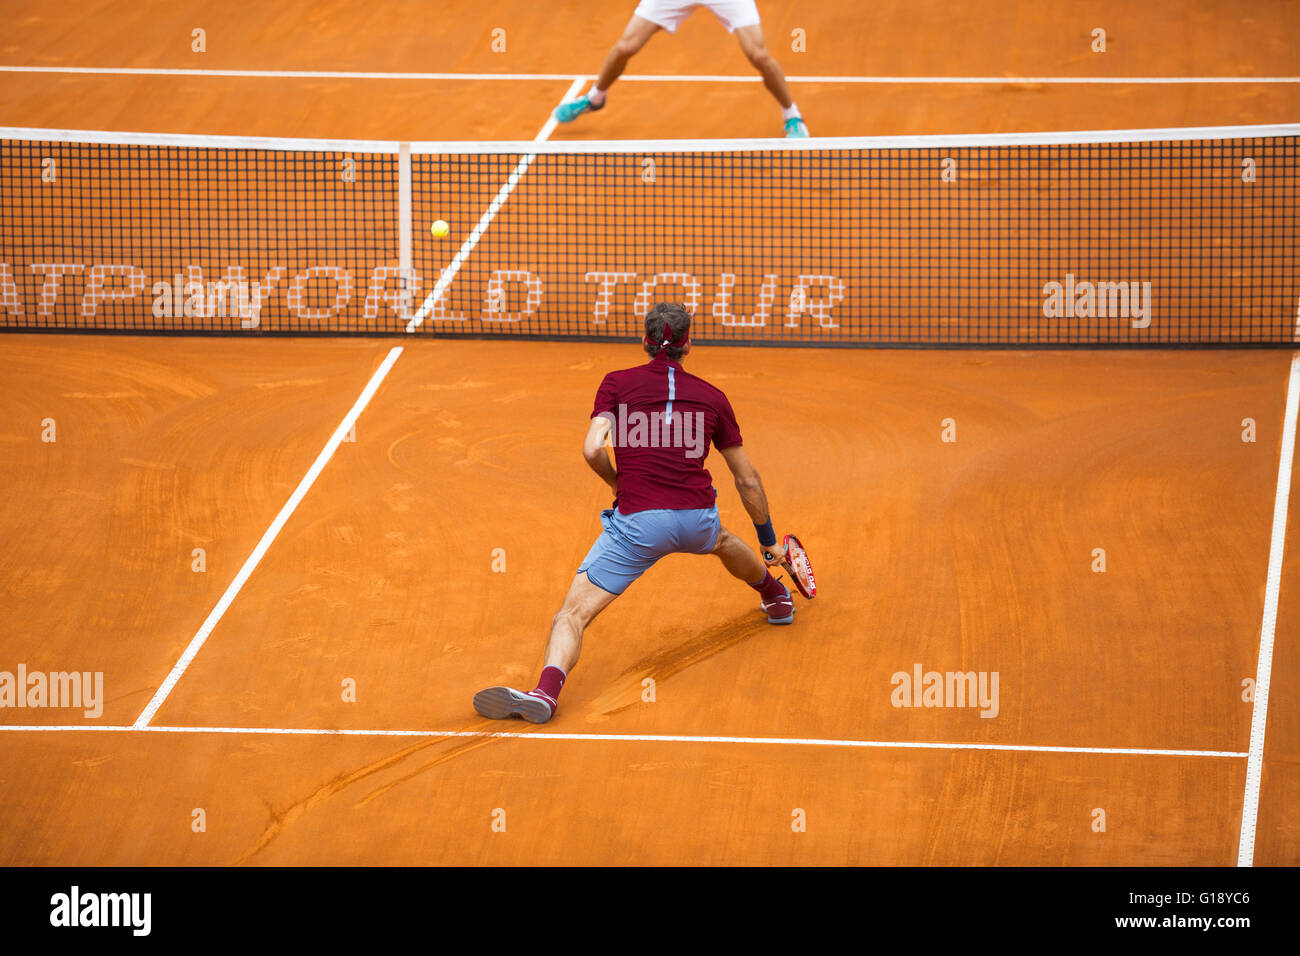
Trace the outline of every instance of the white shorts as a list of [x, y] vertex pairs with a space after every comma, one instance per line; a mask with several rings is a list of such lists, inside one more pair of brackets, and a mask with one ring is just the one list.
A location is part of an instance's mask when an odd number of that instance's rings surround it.
[[634, 14], [653, 23], [674, 34], [679, 26], [697, 7], [705, 7], [712, 11], [730, 34], [740, 27], [758, 25], [760, 20], [755, 0], [641, 0]]

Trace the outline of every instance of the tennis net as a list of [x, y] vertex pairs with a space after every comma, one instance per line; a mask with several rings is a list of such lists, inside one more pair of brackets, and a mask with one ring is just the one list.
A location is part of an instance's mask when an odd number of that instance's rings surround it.
[[[427, 143], [285, 140], [0, 128], [0, 328], [138, 332], [327, 333], [607, 338], [637, 337], [652, 302], [678, 299], [694, 311], [697, 341], [802, 345], [1294, 345], [1300, 338], [1300, 186], [1297, 147], [1300, 126], [1003, 135], [758, 141]], [[430, 235], [436, 219], [450, 225], [446, 239]]]

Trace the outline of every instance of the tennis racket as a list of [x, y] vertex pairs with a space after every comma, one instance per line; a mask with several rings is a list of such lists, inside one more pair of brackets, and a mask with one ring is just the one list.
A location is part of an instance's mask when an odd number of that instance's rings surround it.
[[[807, 599], [813, 599], [816, 595], [817, 591], [814, 573], [806, 551], [797, 537], [791, 533], [784, 537], [781, 565], [791, 577], [800, 593]], [[774, 552], [764, 549], [765, 559], [770, 560], [774, 556]]]

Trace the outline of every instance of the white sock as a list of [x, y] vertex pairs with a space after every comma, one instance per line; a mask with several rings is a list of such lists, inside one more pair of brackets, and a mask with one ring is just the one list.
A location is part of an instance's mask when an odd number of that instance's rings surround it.
[[792, 102], [790, 107], [782, 109], [782, 120], [788, 120], [795, 117], [801, 117], [799, 109], [796, 103]]
[[593, 105], [598, 106], [604, 101], [606, 95], [606, 91], [598, 89], [594, 84], [586, 96]]

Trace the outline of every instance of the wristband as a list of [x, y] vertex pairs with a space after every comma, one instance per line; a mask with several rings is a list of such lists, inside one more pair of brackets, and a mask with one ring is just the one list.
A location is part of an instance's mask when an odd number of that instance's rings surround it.
[[754, 524], [758, 536], [760, 545], [767, 548], [775, 547], [776, 543], [776, 537], [770, 517], [764, 525]]

